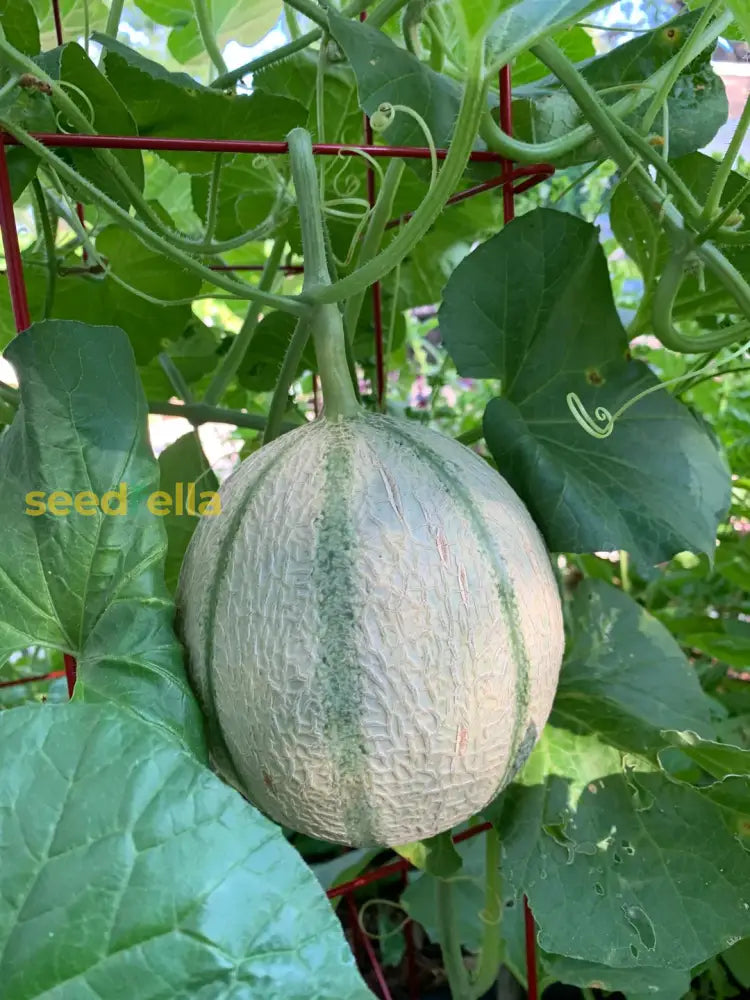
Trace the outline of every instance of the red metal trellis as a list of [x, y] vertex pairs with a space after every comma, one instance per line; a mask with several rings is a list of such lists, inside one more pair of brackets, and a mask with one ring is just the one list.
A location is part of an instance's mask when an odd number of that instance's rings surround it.
[[[288, 151], [287, 142], [226, 139], [37, 133], [34, 137], [46, 146], [171, 151], [283, 154]], [[4, 146], [17, 144], [14, 138], [0, 131], [0, 225], [16, 332], [21, 332], [31, 324]], [[351, 923], [355, 954], [360, 964], [369, 963], [383, 1000], [393, 1000], [371, 939], [362, 929], [353, 894], [357, 889], [396, 874], [400, 875], [404, 888], [408, 883], [410, 863], [402, 858], [328, 890], [328, 898], [344, 896]], [[474, 162], [497, 163], [500, 168], [499, 176], [454, 194], [448, 201], [453, 204], [498, 187], [502, 188], [504, 222], [514, 219], [514, 197], [553, 174], [554, 168], [547, 164], [516, 166], [499, 154], [489, 151], [473, 151], [470, 158]], [[365, 144], [356, 148], [328, 143], [313, 144], [313, 153], [323, 156], [357, 156], [357, 149], [373, 156], [427, 159], [432, 155], [427, 147], [374, 146], [369, 120], [364, 116]], [[379, 408], [383, 406], [386, 390], [380, 283], [373, 285], [373, 317], [376, 363], [376, 400]], [[528, 1000], [538, 1000], [534, 919], [524, 896], [524, 914]], [[512, 101], [510, 67], [504, 67], [499, 76], [500, 108], [500, 126], [507, 134], [512, 134]], [[76, 661], [70, 654], [64, 654], [65, 670], [0, 682], [2, 688], [66, 676], [70, 697], [75, 683]], [[409, 1000], [418, 1000], [418, 986], [412, 923], [408, 920], [404, 927]], [[453, 838], [456, 843], [481, 834], [491, 828], [488, 822], [468, 828]], [[58, 0], [51, 0], [58, 43], [62, 44], [62, 28]], [[374, 172], [370, 166], [367, 173], [367, 194], [370, 205], [374, 204], [376, 195]], [[216, 270], [259, 271], [260, 265], [214, 265]], [[410, 213], [387, 223], [391, 227], [409, 220]], [[283, 269], [285, 273], [301, 273], [302, 267], [288, 266]], [[319, 407], [316, 377], [314, 380], [315, 413]], [[439, 159], [444, 159], [447, 151], [442, 149], [436, 151]]]

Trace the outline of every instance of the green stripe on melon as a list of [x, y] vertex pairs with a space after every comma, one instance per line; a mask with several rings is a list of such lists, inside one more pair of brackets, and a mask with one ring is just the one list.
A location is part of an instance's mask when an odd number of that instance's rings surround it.
[[528, 752], [526, 733], [540, 733], [550, 709], [562, 655], [563, 637], [559, 596], [544, 545], [524, 506], [503, 479], [476, 454], [444, 436], [411, 423], [363, 413], [337, 422], [319, 420], [282, 438], [248, 458], [222, 488], [222, 514], [201, 520], [186, 556], [177, 598], [194, 683], [232, 763], [233, 779], [257, 805], [282, 824], [318, 837], [348, 844], [397, 844], [431, 836], [464, 820], [487, 803]]

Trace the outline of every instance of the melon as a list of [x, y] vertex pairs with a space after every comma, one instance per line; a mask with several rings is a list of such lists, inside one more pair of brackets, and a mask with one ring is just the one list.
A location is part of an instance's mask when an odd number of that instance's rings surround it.
[[322, 839], [357, 846], [402, 844], [443, 832], [480, 810], [510, 781], [528, 755], [550, 712], [563, 652], [562, 614], [558, 590], [544, 543], [523, 503], [503, 478], [476, 453], [444, 435], [411, 422], [361, 411], [349, 417], [317, 420], [279, 438], [244, 460], [220, 490], [221, 514], [201, 518], [183, 563], [178, 593], [179, 627], [188, 652], [190, 676], [209, 721], [216, 764], [255, 805], [280, 824]]

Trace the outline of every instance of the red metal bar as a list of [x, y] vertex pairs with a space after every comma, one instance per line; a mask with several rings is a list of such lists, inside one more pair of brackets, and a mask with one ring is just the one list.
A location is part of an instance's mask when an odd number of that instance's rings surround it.
[[6, 688], [42, 681], [55, 679], [66, 675], [66, 670], [59, 670], [43, 674], [26, 677], [18, 678], [12, 680], [0, 682], [0, 688]]
[[[499, 87], [500, 105], [499, 109], [501, 130], [512, 136], [512, 97], [511, 74], [510, 66], [506, 65], [499, 72]], [[503, 209], [504, 221], [507, 225], [515, 216], [514, 202], [514, 192], [510, 184], [503, 188]], [[510, 174], [513, 169], [512, 161], [503, 159], [503, 174]]]
[[525, 951], [526, 955], [527, 987], [527, 1000], [538, 1000], [538, 988], [536, 954], [536, 931], [534, 919], [528, 903], [527, 898], [524, 894]]
[[370, 962], [381, 993], [382, 1000], [392, 1000], [391, 994], [375, 952], [372, 942], [359, 923], [359, 916], [351, 894], [346, 894], [346, 902], [350, 916], [354, 933], [358, 938], [367, 955]]
[[[289, 145], [283, 141], [260, 141], [248, 140], [170, 137], [126, 136], [73, 133], [31, 133], [35, 139], [46, 146], [62, 148], [94, 148], [210, 152], [259, 153], [264, 155], [287, 154]], [[431, 153], [427, 147], [410, 147], [371, 145], [356, 146], [326, 143], [314, 143], [312, 148], [315, 155], [334, 156], [356, 156], [363, 151], [376, 158], [430, 159]], [[476, 150], [469, 155], [472, 162], [504, 162], [501, 154], [486, 150]], [[10, 145], [20, 145], [20, 141], [10, 135], [5, 135], [5, 142]], [[447, 149], [436, 149], [437, 159], [444, 159], [447, 154]]]
[[62, 24], [59, 4], [59, 0], [52, 0], [52, 8], [55, 30], [56, 38], [58, 46], [63, 44], [63, 37]]
[[29, 327], [31, 323], [23, 271], [23, 267], [15, 221], [12, 195], [3, 138], [0, 134], [0, 224], [12, 309], [17, 333]]

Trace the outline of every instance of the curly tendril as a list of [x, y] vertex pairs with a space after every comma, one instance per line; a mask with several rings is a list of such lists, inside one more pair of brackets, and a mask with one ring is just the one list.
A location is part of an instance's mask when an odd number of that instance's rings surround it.
[[[374, 940], [382, 941], [395, 935], [401, 932], [411, 918], [401, 903], [385, 898], [376, 898], [378, 897], [367, 900], [363, 903], [359, 910], [357, 918], [360, 929], [366, 936]], [[400, 923], [386, 931], [382, 933], [377, 933], [369, 931], [364, 925], [364, 913], [373, 905], [387, 906], [402, 912], [404, 916]]]
[[[72, 91], [82, 98], [87, 108], [87, 117], [91, 122], [95, 122], [95, 112], [92, 104], [87, 94], [77, 86], [69, 81], [59, 80], [57, 85], [62, 89], [66, 89]], [[62, 112], [58, 111], [55, 116], [55, 121], [58, 128], [63, 134], [74, 134], [72, 130], [65, 127], [62, 123]]]
[[[597, 406], [592, 417], [576, 392], [566, 394], [567, 406], [578, 424], [591, 436], [598, 439], [604, 439], [611, 435], [617, 420], [631, 407], [645, 397], [657, 391], [691, 380], [701, 375], [718, 376], [731, 373], [731, 369], [726, 372], [716, 367], [715, 363], [712, 361], [696, 371], [692, 371], [659, 383], [642, 391], [627, 401], [613, 414], [606, 407]], [[738, 358], [750, 349], [750, 339], [723, 360], [721, 364], [726, 364]], [[743, 331], [750, 329], [750, 324], [742, 324]]]
[[418, 125], [423, 133], [430, 152], [431, 170], [430, 189], [434, 186], [437, 175], [437, 153], [433, 136], [424, 118], [415, 110], [407, 105], [384, 103], [380, 104], [377, 110], [370, 118], [370, 122], [373, 132], [379, 134], [387, 130], [394, 120], [397, 112], [402, 112], [410, 116]]

